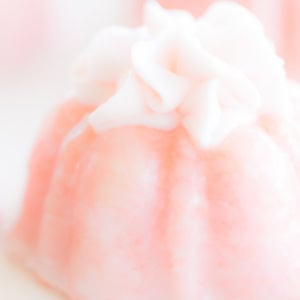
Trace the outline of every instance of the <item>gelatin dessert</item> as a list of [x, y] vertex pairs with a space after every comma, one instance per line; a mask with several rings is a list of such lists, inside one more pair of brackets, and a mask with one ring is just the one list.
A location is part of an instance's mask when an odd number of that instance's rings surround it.
[[286, 78], [282, 60], [277, 55], [258, 20], [245, 9], [234, 3], [221, 2], [210, 7], [202, 17], [196, 19], [184, 11], [163, 9], [153, 1], [146, 5], [144, 25], [137, 28], [114, 27], [102, 31], [82, 55], [75, 69], [75, 80], [71, 97], [57, 108], [43, 128], [32, 155], [28, 183], [22, 210], [9, 238], [10, 252], [17, 260], [47, 284], [65, 294], [68, 300], [300, 300], [300, 134], [299, 127], [300, 105], [300, 87]]

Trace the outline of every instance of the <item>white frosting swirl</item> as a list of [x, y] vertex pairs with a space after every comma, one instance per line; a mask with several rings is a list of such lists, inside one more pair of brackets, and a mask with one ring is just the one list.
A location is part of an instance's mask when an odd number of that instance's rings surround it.
[[236, 127], [248, 122], [254, 122], [259, 114], [273, 114], [283, 117], [290, 117], [292, 110], [287, 91], [287, 84], [282, 61], [276, 54], [272, 45], [265, 36], [262, 28], [257, 19], [239, 5], [227, 2], [218, 3], [212, 6], [203, 17], [196, 19], [184, 11], [166, 11], [153, 1], [146, 4], [145, 25], [137, 29], [111, 28], [102, 32], [82, 56], [79, 61], [76, 73], [76, 92], [80, 100], [90, 102], [98, 106], [89, 118], [90, 124], [98, 131], [107, 130], [116, 126], [131, 125], [139, 125], [168, 130], [182, 124], [200, 148], [212, 147], [222, 141], [227, 134]]

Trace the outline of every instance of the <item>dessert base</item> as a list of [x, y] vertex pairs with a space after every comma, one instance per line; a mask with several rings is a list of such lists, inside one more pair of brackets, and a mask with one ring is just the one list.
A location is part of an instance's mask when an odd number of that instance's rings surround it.
[[1, 283], [0, 292], [0, 299], [19, 300], [63, 300], [63, 297], [54, 293], [53, 291], [42, 285], [33, 277], [29, 273], [22, 269], [6, 257], [1, 250], [0, 253], [0, 279]]

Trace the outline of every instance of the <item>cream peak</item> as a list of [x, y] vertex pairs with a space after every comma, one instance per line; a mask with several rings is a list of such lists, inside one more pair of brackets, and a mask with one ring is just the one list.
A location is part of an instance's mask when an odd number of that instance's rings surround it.
[[286, 117], [291, 116], [292, 110], [287, 91], [287, 82], [283, 68], [282, 60], [278, 58], [272, 45], [265, 36], [262, 27], [256, 18], [239, 5], [228, 2], [223, 2], [213, 5], [202, 18], [195, 19], [185, 11], [163, 9], [153, 0], [145, 5], [145, 25], [136, 29], [115, 27], [102, 31], [82, 56], [79, 61], [76, 74], [76, 94], [81, 101], [87, 101], [97, 106], [94, 112], [89, 116], [89, 121], [96, 131], [103, 131], [117, 126], [138, 125], [169, 131], [177, 126], [183, 126], [191, 136], [199, 147], [209, 148], [218, 144], [235, 128], [249, 122], [255, 122], [259, 114], [273, 114]]

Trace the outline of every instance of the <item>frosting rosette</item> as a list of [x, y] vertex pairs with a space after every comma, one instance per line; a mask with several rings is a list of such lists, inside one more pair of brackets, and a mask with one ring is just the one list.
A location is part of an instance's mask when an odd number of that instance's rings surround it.
[[76, 70], [76, 95], [84, 102], [88, 102], [99, 105], [89, 118], [91, 125], [97, 130], [102, 131], [116, 126], [129, 125], [140, 125], [168, 130], [182, 125], [200, 147], [209, 148], [219, 143], [233, 129], [247, 122], [255, 122], [260, 114], [282, 115], [291, 116], [292, 109], [288, 100], [286, 79], [282, 61], [276, 54], [273, 46], [266, 37], [262, 27], [256, 18], [238, 4], [222, 2], [212, 6], [202, 18], [196, 19], [186, 12], [177, 10], [167, 11], [154, 2], [148, 2], [145, 11], [145, 26], [136, 29], [112, 28], [102, 31], [81, 57]]

